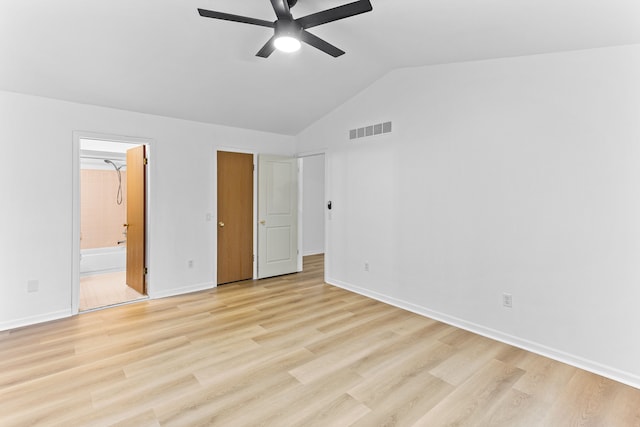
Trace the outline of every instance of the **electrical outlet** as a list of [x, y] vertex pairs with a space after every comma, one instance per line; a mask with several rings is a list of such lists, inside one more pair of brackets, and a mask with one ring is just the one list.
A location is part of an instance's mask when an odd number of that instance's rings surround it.
[[512, 308], [512, 295], [508, 293], [503, 293], [502, 298], [502, 303], [504, 307], [508, 308]]
[[212, 214], [210, 213], [206, 213], [206, 221], [208, 222], [212, 221]]
[[31, 293], [36, 292], [38, 292], [39, 288], [39, 281], [37, 280], [28, 280], [27, 283], [27, 292]]
[[366, 262], [364, 264], [364, 271], [369, 272], [370, 268], [369, 269], [369, 264], [370, 263]]
[[188, 260], [188, 262], [187, 263], [189, 268], [193, 268], [194, 264], [194, 261], [192, 260]]

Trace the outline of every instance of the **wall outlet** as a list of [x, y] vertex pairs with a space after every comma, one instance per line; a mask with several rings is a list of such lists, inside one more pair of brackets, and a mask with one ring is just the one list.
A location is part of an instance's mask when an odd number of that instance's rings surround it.
[[208, 222], [212, 221], [212, 213], [206, 213], [206, 221]]
[[194, 261], [192, 260], [188, 260], [187, 264], [189, 268], [193, 268], [194, 265]]
[[27, 283], [27, 292], [31, 293], [36, 292], [38, 292], [39, 288], [39, 281], [37, 280], [28, 280]]
[[369, 272], [370, 268], [369, 269], [369, 264], [370, 263], [366, 262], [364, 264], [364, 270], [365, 272]]
[[502, 304], [503, 306], [508, 308], [512, 308], [512, 295], [508, 293], [503, 293], [502, 296]]

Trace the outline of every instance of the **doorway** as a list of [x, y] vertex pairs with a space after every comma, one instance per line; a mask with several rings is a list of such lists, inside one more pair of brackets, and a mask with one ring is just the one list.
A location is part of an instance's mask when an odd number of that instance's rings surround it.
[[327, 207], [325, 203], [325, 155], [323, 153], [300, 157], [302, 164], [302, 183], [301, 187], [302, 209], [302, 231], [303, 238], [301, 239], [302, 255], [307, 256], [320, 254], [324, 254], [325, 250], [325, 211]]
[[[321, 151], [304, 153], [297, 155], [301, 166], [300, 203], [301, 211], [299, 228], [300, 232], [299, 244], [301, 249], [299, 264], [303, 266], [302, 257], [309, 257], [322, 260], [325, 270], [328, 270], [327, 262], [329, 258], [324, 256], [327, 252], [327, 233], [331, 216], [331, 209], [326, 191], [328, 187], [327, 180], [327, 160], [325, 150]], [[306, 260], [303, 269], [307, 266]]]
[[264, 278], [302, 271], [302, 255], [297, 237], [302, 235], [298, 222], [300, 206], [298, 205], [300, 186], [299, 188], [300, 160], [293, 157], [221, 151], [216, 151], [217, 173], [217, 285], [255, 278]]
[[79, 159], [78, 164], [79, 255], [78, 284], [74, 297], [78, 311], [88, 311], [147, 298], [145, 281], [146, 213], [146, 148], [144, 144], [92, 138], [78, 138]]

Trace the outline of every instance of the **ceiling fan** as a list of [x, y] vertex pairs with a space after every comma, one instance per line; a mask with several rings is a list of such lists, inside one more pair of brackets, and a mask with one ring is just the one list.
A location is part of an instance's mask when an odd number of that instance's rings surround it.
[[270, 0], [277, 18], [274, 22], [220, 12], [202, 9], [198, 9], [199, 14], [203, 17], [219, 19], [273, 28], [275, 33], [257, 53], [256, 56], [266, 58], [270, 56], [276, 48], [286, 52], [292, 52], [299, 49], [301, 41], [306, 43], [334, 57], [338, 57], [345, 52], [320, 38], [308, 32], [307, 29], [338, 20], [371, 11], [372, 6], [369, 0], [360, 0], [295, 19], [291, 13], [291, 8], [296, 4], [298, 0]]

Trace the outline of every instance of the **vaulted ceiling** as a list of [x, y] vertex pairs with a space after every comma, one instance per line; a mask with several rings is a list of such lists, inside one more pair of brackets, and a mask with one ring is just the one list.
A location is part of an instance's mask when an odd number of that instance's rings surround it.
[[[335, 59], [307, 45], [293, 55], [275, 51], [267, 60], [254, 55], [273, 33], [267, 28], [199, 17], [197, 7], [273, 21], [275, 16], [269, 0], [4, 0], [0, 2], [0, 89], [133, 111], [291, 135], [296, 134], [388, 72], [397, 68], [640, 43], [640, 0], [371, 0], [374, 11], [314, 28], [309, 31], [346, 51], [345, 55]], [[291, 12], [298, 17], [350, 2], [351, 0], [300, 0]]]

